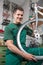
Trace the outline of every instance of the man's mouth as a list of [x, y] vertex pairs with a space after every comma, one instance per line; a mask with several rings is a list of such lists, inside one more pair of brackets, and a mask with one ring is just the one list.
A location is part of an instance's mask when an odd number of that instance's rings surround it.
[[22, 20], [24, 18], [18, 18], [16, 19]]

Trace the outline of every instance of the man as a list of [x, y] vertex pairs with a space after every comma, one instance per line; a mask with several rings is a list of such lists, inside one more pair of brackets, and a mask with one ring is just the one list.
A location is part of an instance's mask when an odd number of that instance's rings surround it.
[[[34, 62], [35, 60], [36, 62], [36, 57], [35, 59], [34, 55], [25, 53], [18, 48], [17, 43], [17, 37], [16, 39], [18, 31], [21, 25], [21, 22], [23, 18], [24, 11], [20, 6], [16, 6], [13, 11], [13, 22], [9, 24], [7, 24], [9, 25], [5, 27], [4, 38], [5, 43], [8, 49], [7, 50], [6, 57], [6, 61], [5, 65], [21, 65], [21, 63], [23, 60], [24, 57], [28, 62], [26, 65], [28, 65], [29, 61], [30, 60]], [[28, 51], [30, 49], [26, 48], [25, 44], [26, 36], [27, 32], [30, 32], [27, 34], [32, 35], [32, 32], [34, 32], [30, 29], [26, 30], [26, 29], [25, 27], [21, 33], [21, 38], [20, 38], [22, 46], [24, 47], [24, 49]]]

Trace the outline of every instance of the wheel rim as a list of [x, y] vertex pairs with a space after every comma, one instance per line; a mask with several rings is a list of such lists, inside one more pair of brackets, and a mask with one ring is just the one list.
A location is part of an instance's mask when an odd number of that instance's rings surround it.
[[[25, 51], [22, 46], [20, 42], [20, 35], [22, 30], [25, 26], [26, 25], [34, 21], [36, 20], [33, 20], [33, 21], [29, 21], [28, 23], [28, 21], [23, 24], [20, 28], [17, 35], [17, 42], [18, 46], [20, 49], [21, 50], [26, 53], [29, 53]], [[43, 56], [35, 56], [36, 58], [40, 60], [41, 59], [43, 59]], [[38, 19], [38, 21], [43, 21], [43, 19]]]

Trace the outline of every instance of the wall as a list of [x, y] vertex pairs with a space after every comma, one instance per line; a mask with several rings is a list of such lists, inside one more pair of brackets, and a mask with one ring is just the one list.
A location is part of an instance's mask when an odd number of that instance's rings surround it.
[[30, 4], [30, 0], [26, 0], [23, 6], [24, 10], [24, 17], [23, 22], [27, 21], [29, 18], [29, 12], [30, 6], [29, 8]]

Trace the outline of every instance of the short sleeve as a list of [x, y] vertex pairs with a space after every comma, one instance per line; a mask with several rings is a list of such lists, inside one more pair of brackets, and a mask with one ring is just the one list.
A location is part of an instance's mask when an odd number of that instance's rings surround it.
[[13, 36], [12, 33], [8, 27], [5, 27], [4, 36], [4, 41], [9, 40], [13, 40]]

